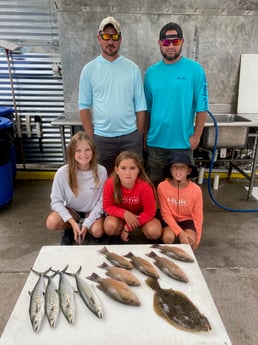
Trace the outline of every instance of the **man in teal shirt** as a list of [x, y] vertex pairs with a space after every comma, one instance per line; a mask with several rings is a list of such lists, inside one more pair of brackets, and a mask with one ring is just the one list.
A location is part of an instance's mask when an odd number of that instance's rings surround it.
[[147, 124], [147, 170], [151, 179], [155, 186], [163, 179], [162, 168], [166, 165], [171, 154], [175, 150], [184, 152], [190, 156], [193, 161], [193, 150], [198, 147], [208, 111], [208, 93], [205, 72], [200, 64], [184, 57], [181, 54], [184, 41], [181, 27], [178, 24], [170, 22], [163, 27], [160, 32], [159, 43], [160, 49], [163, 59], [148, 68], [146, 72], [144, 85], [147, 104], [148, 119]]

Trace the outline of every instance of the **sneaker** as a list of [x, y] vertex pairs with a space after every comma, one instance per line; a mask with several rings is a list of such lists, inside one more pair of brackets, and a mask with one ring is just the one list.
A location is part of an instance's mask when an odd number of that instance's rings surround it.
[[61, 245], [73, 245], [74, 240], [74, 236], [72, 228], [68, 228], [70, 229], [66, 229], [63, 234], [61, 241]]

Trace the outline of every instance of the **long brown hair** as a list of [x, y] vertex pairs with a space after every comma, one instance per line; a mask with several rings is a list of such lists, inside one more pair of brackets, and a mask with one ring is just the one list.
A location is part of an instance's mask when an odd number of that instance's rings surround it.
[[74, 135], [72, 136], [67, 149], [67, 159], [69, 175], [69, 184], [75, 196], [77, 196], [79, 187], [78, 184], [77, 175], [78, 169], [78, 165], [75, 159], [75, 154], [77, 147], [78, 143], [82, 141], [87, 141], [92, 151], [92, 159], [90, 163], [90, 168], [93, 172], [94, 179], [96, 184], [96, 187], [99, 183], [99, 179], [97, 166], [96, 151], [95, 143], [93, 141], [84, 131], [79, 131]]
[[[117, 168], [123, 160], [132, 159], [137, 167], [138, 167], [139, 171], [138, 177], [145, 181], [152, 187], [154, 194], [154, 195], [156, 199], [156, 194], [155, 189], [148, 176], [145, 170], [142, 162], [142, 158], [136, 153], [132, 151], [122, 151], [116, 158], [115, 163], [115, 167]], [[114, 179], [114, 193], [113, 197], [116, 204], [120, 204], [122, 203], [122, 199], [121, 184], [119, 176], [115, 172], [113, 173]]]

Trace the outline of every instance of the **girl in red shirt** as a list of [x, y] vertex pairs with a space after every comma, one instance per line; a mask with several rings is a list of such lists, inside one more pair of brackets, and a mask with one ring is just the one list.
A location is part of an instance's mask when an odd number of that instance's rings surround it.
[[107, 235], [112, 236], [116, 236], [120, 235], [123, 241], [128, 241], [129, 233], [139, 227], [148, 240], [156, 240], [161, 236], [162, 228], [159, 220], [155, 218], [156, 208], [156, 201], [154, 188], [151, 183], [142, 165], [140, 157], [135, 153], [131, 151], [122, 151], [117, 157], [115, 161], [115, 168], [113, 176], [109, 177], [105, 183], [103, 194], [103, 207], [107, 215], [104, 222], [104, 230]]

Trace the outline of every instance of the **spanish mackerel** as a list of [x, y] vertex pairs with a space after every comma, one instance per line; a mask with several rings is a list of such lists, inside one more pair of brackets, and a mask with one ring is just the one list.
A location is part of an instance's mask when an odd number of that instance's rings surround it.
[[56, 286], [54, 282], [54, 277], [56, 274], [55, 272], [53, 275], [49, 276], [45, 275], [48, 280], [48, 281], [45, 293], [45, 311], [47, 319], [49, 323], [50, 327], [55, 327], [60, 313], [60, 308], [59, 297]]
[[138, 298], [135, 294], [126, 283], [110, 278], [102, 278], [95, 273], [92, 273], [92, 275], [86, 278], [88, 279], [100, 283], [96, 286], [106, 294], [117, 301], [118, 301], [125, 304], [135, 306], [139, 306], [140, 302]]
[[99, 318], [103, 318], [103, 309], [100, 300], [95, 291], [94, 286], [90, 286], [87, 282], [79, 277], [79, 275], [81, 271], [81, 265], [76, 273], [70, 273], [66, 272], [64, 273], [75, 277], [76, 284], [78, 292], [81, 298], [87, 307]]
[[150, 247], [160, 249], [161, 252], [166, 255], [170, 257], [181, 261], [193, 263], [194, 261], [193, 257], [186, 252], [186, 251], [181, 248], [174, 246], [164, 245], [154, 244]]
[[67, 266], [61, 271], [55, 271], [53, 272], [57, 272], [60, 276], [58, 291], [60, 302], [61, 309], [65, 317], [70, 324], [74, 324], [75, 320], [76, 311], [76, 307], [74, 294], [75, 290], [74, 289], [68, 280], [65, 276], [65, 272], [68, 266]]
[[160, 316], [177, 328], [186, 331], [196, 332], [207, 331], [211, 330], [211, 327], [207, 317], [200, 313], [198, 309], [192, 302], [188, 297], [181, 292], [170, 289], [163, 289], [161, 288], [157, 279], [148, 278], [145, 283], [155, 291], [154, 296], [153, 303], [155, 312]]
[[31, 293], [29, 290], [30, 299], [29, 312], [32, 327], [35, 332], [39, 332], [43, 322], [45, 314], [45, 296], [44, 298], [45, 288], [44, 276], [50, 269], [50, 268], [44, 272], [38, 272], [33, 269], [30, 270], [35, 273], [39, 276], [39, 277]]
[[175, 263], [171, 260], [165, 257], [158, 256], [155, 252], [151, 251], [150, 253], [146, 254], [147, 256], [152, 258], [155, 260], [154, 264], [164, 273], [172, 278], [185, 283], [189, 282], [188, 278], [182, 269]]
[[104, 254], [109, 261], [114, 265], [118, 267], [121, 267], [127, 269], [133, 269], [133, 266], [131, 262], [123, 257], [113, 252], [109, 252], [105, 246], [104, 248], [99, 251], [100, 253]]

